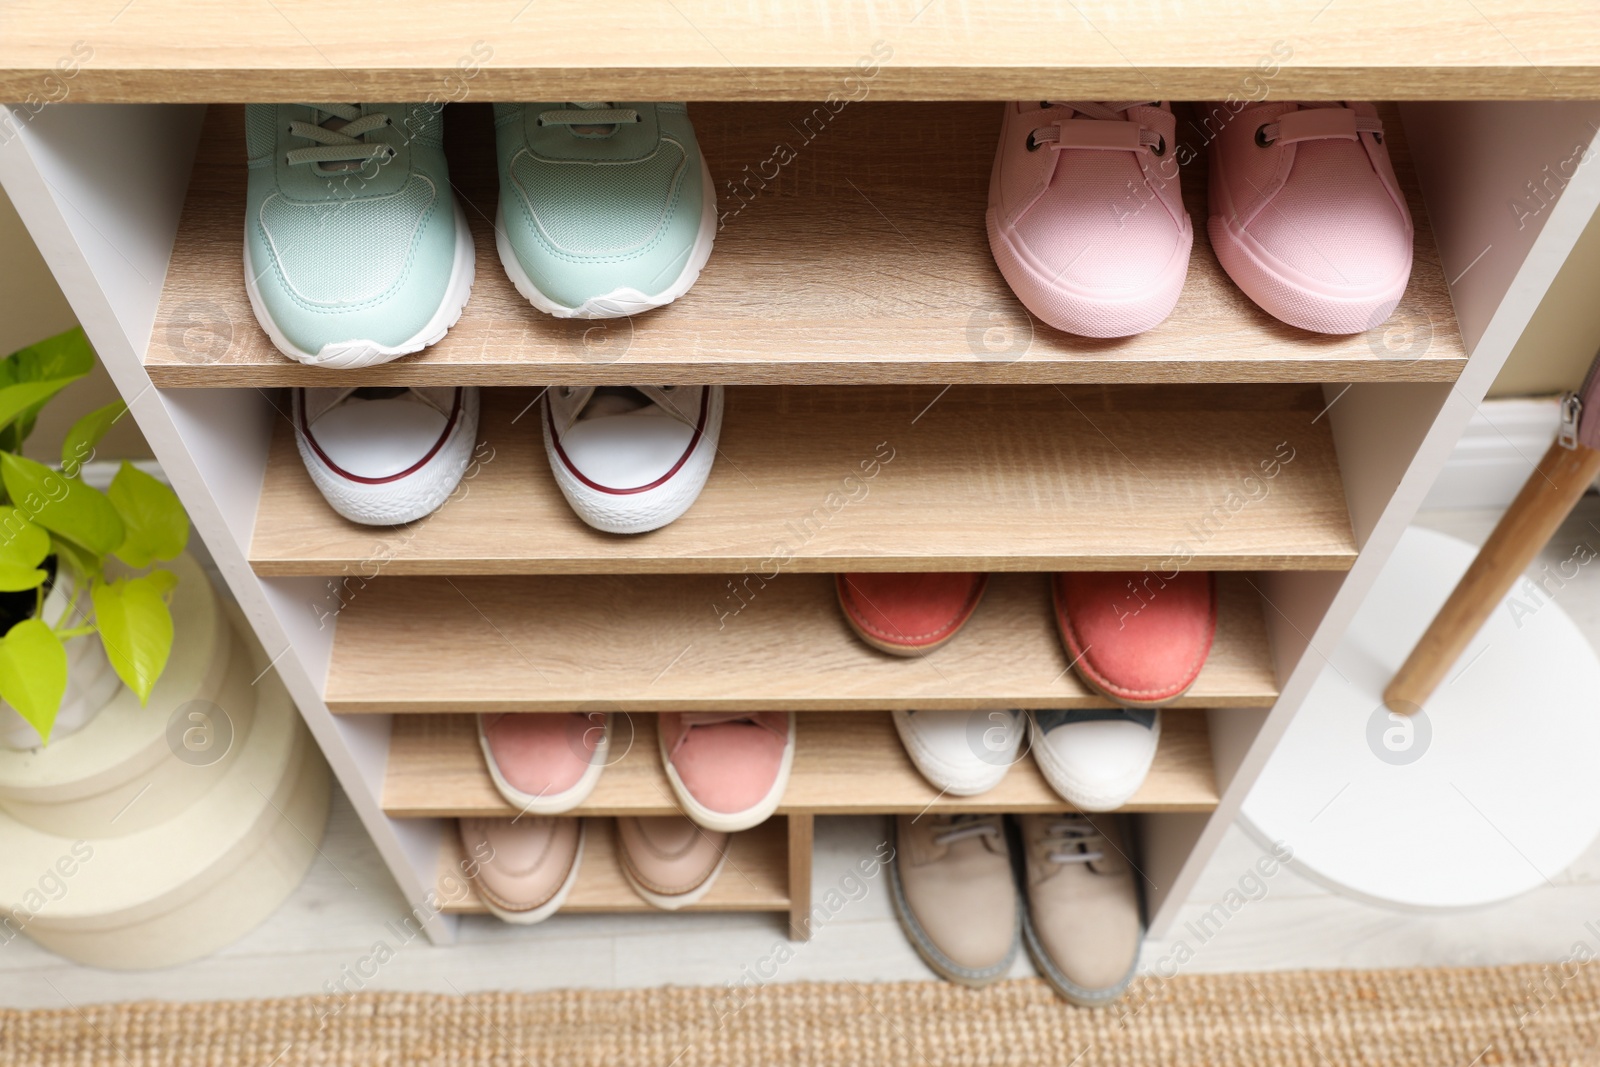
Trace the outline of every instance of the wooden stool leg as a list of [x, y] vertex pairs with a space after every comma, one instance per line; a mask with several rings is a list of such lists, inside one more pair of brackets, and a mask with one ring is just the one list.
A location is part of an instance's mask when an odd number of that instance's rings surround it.
[[788, 842], [788, 878], [790, 902], [790, 940], [808, 941], [812, 935], [810, 919], [811, 906], [814, 815], [790, 812], [786, 817]]
[[1580, 444], [1568, 449], [1558, 441], [1553, 443], [1491, 534], [1478, 555], [1383, 694], [1385, 703], [1393, 712], [1409, 714], [1419, 709], [1429, 698], [1512, 585], [1542, 549], [1600, 471], [1600, 452]]

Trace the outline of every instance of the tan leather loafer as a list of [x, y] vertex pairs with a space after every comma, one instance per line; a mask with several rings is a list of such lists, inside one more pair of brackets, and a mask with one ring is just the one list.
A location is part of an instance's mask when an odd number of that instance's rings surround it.
[[895, 860], [890, 869], [892, 897], [900, 924], [918, 953], [938, 973], [951, 981], [974, 987], [986, 985], [1007, 975], [1017, 954], [1020, 912], [1002, 815], [994, 814], [924, 814], [897, 816]]
[[516, 819], [492, 818], [461, 818], [459, 827], [465, 858], [464, 869], [484, 904], [493, 914], [508, 922], [526, 925], [542, 921], [560, 909], [577, 878], [584, 843], [584, 824], [582, 819], [524, 815]]
[[725, 863], [730, 834], [704, 830], [682, 815], [659, 817], [618, 817], [617, 822], [619, 849], [623, 871], [632, 888], [644, 899], [656, 907], [666, 910], [677, 910], [699, 901], [710, 889]]
[[1023, 936], [1038, 972], [1068, 1001], [1090, 1007], [1107, 1005], [1121, 996], [1135, 972], [1144, 931], [1138, 890], [1120, 820], [1111, 816], [1088, 817], [1077, 813], [1018, 815], [1025, 854], [1026, 917]]

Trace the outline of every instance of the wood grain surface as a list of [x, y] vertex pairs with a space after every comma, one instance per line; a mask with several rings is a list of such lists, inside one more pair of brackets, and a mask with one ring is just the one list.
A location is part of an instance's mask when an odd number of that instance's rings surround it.
[[[796, 715], [796, 750], [789, 784], [778, 812], [822, 815], [935, 811], [1053, 811], [1073, 809], [1047, 783], [1025, 746], [999, 786], [976, 798], [942, 795], [913, 767], [887, 712], [809, 712]], [[404, 818], [479, 816], [512, 818], [520, 810], [500, 797], [488, 775], [472, 715], [399, 716], [393, 723], [382, 804], [388, 815]], [[573, 815], [669, 815], [682, 813], [662, 768], [655, 714], [617, 714], [612, 719], [613, 748], [594, 792]], [[1211, 811], [1218, 797], [1204, 712], [1171, 711], [1164, 713], [1158, 753], [1144, 785], [1121, 811]], [[980, 731], [990, 724], [980, 715], [974, 728]]]
[[1220, 99], [1267, 81], [1275, 95], [1293, 98], [1600, 98], [1600, 27], [1587, 0], [1501, 0], [1332, 3], [1321, 0], [1250, 0], [1197, 4], [993, 0], [980, 4], [932, 0], [800, 0], [732, 4], [708, 0], [599, 4], [568, 0], [391, 1], [379, 16], [358, 0], [278, 0], [199, 5], [178, 0], [8, 0], [0, 25], [0, 99], [57, 99], [62, 86], [85, 102], [347, 99], [803, 99], [870, 91], [883, 97], [953, 99], [983, 96]]
[[[415, 578], [379, 580], [353, 596], [339, 618], [324, 695], [334, 712], [836, 710], [847, 711], [907, 708], [1107, 707], [1109, 703], [1077, 680], [1056, 631], [1044, 575], [998, 574], [968, 625], [948, 644], [924, 658], [893, 657], [867, 647], [851, 631], [837, 607], [831, 575], [785, 574], [758, 591], [736, 615], [723, 608], [726, 578], [691, 576], [500, 578]], [[1266, 707], [1278, 692], [1259, 596], [1247, 575], [1224, 575], [1219, 582], [1219, 625], [1211, 655], [1180, 707]]]
[[[753, 829], [730, 836], [725, 866], [706, 896], [683, 911], [788, 911], [786, 819], [777, 817]], [[578, 878], [560, 912], [565, 913], [620, 912], [656, 912], [655, 908], [635, 893], [622, 872], [614, 819], [598, 818], [589, 821]], [[444, 913], [484, 913], [488, 911], [461, 873], [464, 856], [457, 833], [446, 832], [440, 854], [438, 896]]]
[[305, 473], [288, 420], [278, 420], [250, 551], [252, 566], [262, 575], [338, 575], [344, 590], [399, 575], [742, 572], [738, 580], [758, 583], [787, 571], [940, 570], [1348, 569], [1357, 554], [1322, 392], [1308, 386], [1072, 387], [908, 386], [730, 388], [718, 454], [706, 488], [685, 516], [648, 535], [618, 536], [595, 531], [576, 517], [555, 485], [541, 436], [535, 389], [486, 392], [477, 458], [451, 500], [430, 517], [406, 527], [377, 528], [350, 523], [333, 512]]
[[[1238, 382], [1456, 379], [1466, 360], [1397, 109], [1384, 107], [1390, 150], [1416, 222], [1415, 267], [1407, 294], [1388, 324], [1363, 336], [1329, 337], [1288, 327], [1256, 307], [1223, 273], [1206, 239], [1206, 155], [1200, 145], [1200, 116], [1180, 105], [1182, 181], [1197, 236], [1183, 296], [1169, 321], [1133, 339], [1097, 340], [1072, 337], [1031, 319], [994, 266], [985, 230], [987, 187], [999, 128], [1000, 104], [924, 105], [868, 102], [834, 112], [825, 105], [715, 104], [690, 109], [716, 184], [722, 223], [711, 259], [692, 291], [667, 308], [622, 320], [559, 320], [537, 312], [518, 295], [497, 258], [493, 229], [498, 193], [491, 114], [483, 104], [452, 107], [444, 115], [453, 184], [473, 227], [477, 253], [475, 285], [462, 318], [441, 343], [411, 357], [354, 372], [300, 365], [277, 353], [253, 317], [241, 281], [245, 170], [242, 109], [216, 106], [209, 113], [146, 360], [153, 381], [162, 386], [405, 384], [522, 385], [651, 382], [799, 384], [895, 382]], [[1106, 210], [1139, 210], [1138, 201]]]

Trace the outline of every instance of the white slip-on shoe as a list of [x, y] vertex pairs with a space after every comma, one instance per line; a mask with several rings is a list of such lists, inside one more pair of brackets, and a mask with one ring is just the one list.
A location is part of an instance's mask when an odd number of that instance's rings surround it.
[[552, 387], [544, 394], [542, 426], [546, 450], [557, 485], [576, 514], [590, 526], [609, 533], [642, 533], [667, 525], [688, 511], [707, 481], [716, 453], [723, 412], [723, 386]]
[[894, 711], [892, 717], [903, 746], [920, 773], [943, 793], [956, 796], [980, 795], [999, 785], [1012, 765], [1018, 761], [1027, 727], [1020, 712], [1014, 710], [936, 711]]
[[1048, 783], [1059, 795], [1083, 811], [1109, 811], [1121, 807], [1135, 794], [1146, 779], [1160, 740], [1160, 710], [1127, 708], [1030, 711], [1032, 726], [1031, 746], [1036, 760]]
[[293, 415], [299, 452], [317, 488], [337, 513], [354, 522], [370, 525], [394, 525], [418, 520], [440, 507], [457, 487], [471, 460], [477, 437], [479, 417], [479, 390], [469, 387], [369, 387], [295, 389]]

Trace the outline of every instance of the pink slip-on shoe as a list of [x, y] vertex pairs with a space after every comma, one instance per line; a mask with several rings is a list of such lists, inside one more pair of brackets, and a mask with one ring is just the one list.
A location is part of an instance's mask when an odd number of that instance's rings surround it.
[[1194, 234], [1181, 199], [1173, 113], [1165, 102], [1022, 102], [1007, 103], [989, 189], [987, 224], [992, 253], [1004, 278], [1027, 309], [1047, 324], [1075, 335], [1104, 338], [1128, 336], [1150, 329], [1168, 317], [1180, 297]]
[[1193, 685], [1209, 654], [1215, 635], [1217, 612], [1214, 576], [1207, 572], [1183, 572], [1166, 579], [1144, 572], [1082, 572], [1056, 574], [1052, 581], [1055, 617], [1067, 652], [1081, 678], [1100, 693], [1124, 707], [1151, 708], [1175, 701]]
[[781, 800], [788, 781], [795, 748], [795, 721], [793, 713], [777, 712], [743, 713], [663, 713], [659, 714], [659, 742], [663, 765], [670, 783], [688, 816], [701, 827], [718, 832], [734, 832], [755, 826], [771, 816]]
[[548, 713], [480, 714], [477, 718], [480, 746], [493, 782], [503, 797], [526, 813], [550, 815], [571, 811], [591, 794], [607, 762], [610, 715], [597, 713]]
[[1413, 224], [1406, 202], [1398, 186], [1375, 107], [1369, 103], [1313, 104], [1274, 101], [1248, 107], [1230, 116], [1225, 104], [1213, 107], [1205, 124], [1209, 134], [1220, 116], [1223, 124], [1211, 141], [1208, 232], [1218, 260], [1239, 288], [1264, 310], [1291, 326], [1326, 334], [1353, 334], [1372, 329], [1388, 319], [1404, 293], [1412, 268]]
[[957, 572], [868, 572], [836, 575], [836, 592], [847, 623], [866, 644], [891, 655], [914, 656], [926, 654], [952, 639], [968, 621], [984, 595], [988, 579], [986, 574]]

